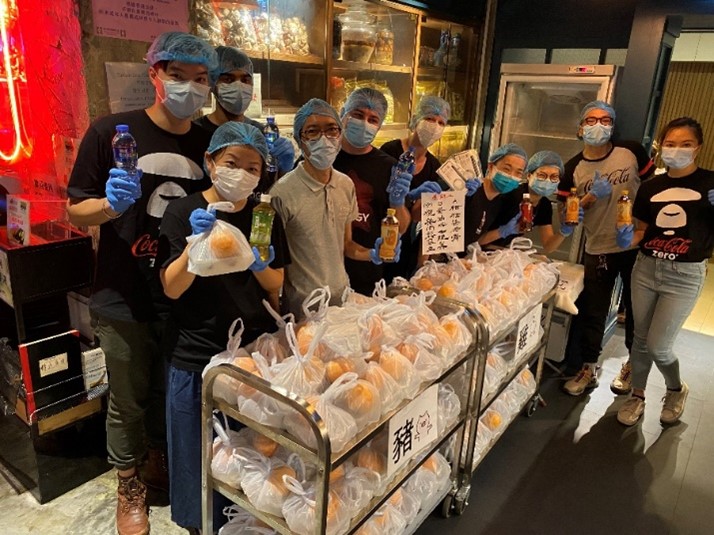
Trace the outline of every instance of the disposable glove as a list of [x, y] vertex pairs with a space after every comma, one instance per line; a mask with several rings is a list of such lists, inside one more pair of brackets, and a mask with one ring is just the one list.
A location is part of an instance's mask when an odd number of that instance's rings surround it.
[[609, 181], [605, 178], [601, 178], [600, 173], [596, 170], [593, 180], [593, 184], [590, 191], [597, 199], [601, 199], [605, 197], [609, 197], [612, 192], [612, 186]]
[[109, 174], [109, 178], [105, 186], [105, 193], [110, 209], [115, 212], [123, 213], [141, 197], [141, 191], [140, 180], [143, 173], [138, 168], [135, 177], [130, 177], [126, 171], [116, 168], [111, 168]]
[[404, 205], [412, 180], [412, 175], [406, 172], [398, 172], [395, 165], [392, 169], [392, 175], [387, 190], [389, 194], [389, 201], [391, 206], [396, 207], [400, 207]]
[[272, 151], [270, 153], [276, 161], [280, 171], [284, 173], [292, 170], [294, 165], [295, 157], [295, 153], [293, 144], [288, 139], [283, 137], [280, 137], [274, 142]]
[[710, 203], [710, 204], [714, 205], [714, 189], [710, 189], [708, 192], [708, 199]]
[[[560, 232], [564, 237], [568, 237], [573, 233], [576, 227], [575, 225], [566, 225], [563, 223], [561, 223]], [[581, 205], [579, 208], [578, 219], [578, 224], [582, 223], [584, 216], [584, 210]]]
[[465, 181], [465, 184], [467, 192], [466, 195], [470, 197], [475, 194], [482, 184], [481, 180], [477, 178], [473, 178]]
[[634, 235], [634, 225], [630, 224], [618, 228], [617, 231], [616, 241], [618, 246], [623, 249], [627, 249], [631, 246]]
[[[384, 261], [380, 258], [379, 254], [379, 250], [382, 243], [383, 243], [383, 240], [380, 236], [375, 242], [374, 248], [370, 250], [370, 259], [374, 265], [381, 265]], [[398, 263], [400, 259], [401, 247], [401, 238], [400, 238], [395, 249], [395, 253], [394, 260], [390, 263]]]
[[503, 225], [498, 228], [499, 237], [503, 239], [508, 237], [519, 233], [519, 228], [518, 224], [520, 216], [520, 214], [516, 214], [509, 222]]
[[442, 191], [441, 186], [437, 182], [433, 181], [427, 181], [422, 184], [408, 193], [408, 197], [413, 200], [418, 200], [421, 196], [422, 193], [441, 193]]
[[257, 248], [253, 247], [252, 249], [255, 259], [254, 263], [249, 266], [249, 269], [254, 272], [260, 272], [264, 271], [275, 258], [275, 253], [272, 244], [269, 248], [269, 256], [267, 261], [263, 261]]
[[190, 215], [189, 220], [193, 235], [200, 234], [211, 229], [216, 221], [215, 211], [210, 211], [200, 208], [195, 208]]

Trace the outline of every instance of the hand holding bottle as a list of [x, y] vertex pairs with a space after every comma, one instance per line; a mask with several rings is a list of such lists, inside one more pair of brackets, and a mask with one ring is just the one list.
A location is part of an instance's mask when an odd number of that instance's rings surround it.
[[[574, 231], [577, 225], [566, 225], [561, 223], [560, 230], [560, 234], [565, 237], [570, 236]], [[582, 223], [584, 216], [584, 210], [581, 205], [578, 210], [578, 224]]]
[[442, 193], [442, 188], [438, 183], [434, 181], [427, 181], [422, 184], [408, 193], [408, 197], [413, 200], [417, 200], [420, 198], [422, 193]]
[[627, 249], [632, 245], [632, 241], [634, 236], [634, 225], [630, 224], [617, 228], [617, 232], [616, 241], [618, 246], [623, 249]]
[[295, 151], [292, 143], [286, 137], [279, 137], [274, 141], [272, 149], [270, 153], [277, 162], [278, 168], [281, 172], [287, 172], [293, 169], [295, 158]]
[[514, 235], [518, 234], [519, 228], [519, 223], [520, 213], [518, 213], [507, 223], [503, 225], [498, 228], [499, 237], [503, 239], [508, 237]]
[[269, 248], [269, 254], [267, 260], [263, 261], [257, 247], [252, 247], [253, 254], [255, 259], [254, 263], [249, 266], [249, 269], [254, 272], [261, 272], [268, 268], [270, 263], [275, 259], [275, 253], [272, 244]]
[[610, 196], [612, 191], [612, 186], [608, 180], [600, 175], [599, 171], [596, 171], [594, 175], [593, 182], [590, 193], [598, 199], [601, 199]]
[[390, 206], [399, 207], [404, 205], [413, 178], [411, 174], [405, 171], [400, 171], [397, 166], [393, 166], [392, 169], [392, 176], [391, 176], [388, 189]]
[[121, 169], [116, 168], [112, 168], [109, 173], [109, 178], [105, 186], [105, 192], [108, 203], [111, 210], [118, 213], [122, 213], [135, 203], [135, 201], [141, 197], [141, 192], [140, 179], [142, 174], [140, 169], [136, 169], [134, 178], [130, 176], [127, 172]]
[[200, 234], [211, 229], [216, 221], [215, 212], [206, 210], [201, 208], [196, 208], [190, 215], [189, 220], [193, 235]]
[[[370, 249], [369, 253], [371, 262], [376, 265], [380, 265], [384, 262], [380, 256], [380, 248], [383, 242], [382, 236], [376, 239], [375, 244], [373, 249]], [[394, 258], [391, 262], [396, 263], [400, 262], [401, 244], [401, 237], [397, 242], [396, 248], [394, 250]]]

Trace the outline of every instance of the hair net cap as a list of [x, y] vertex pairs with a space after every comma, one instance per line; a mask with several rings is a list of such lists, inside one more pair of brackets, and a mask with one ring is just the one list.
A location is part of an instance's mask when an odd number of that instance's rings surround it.
[[413, 113], [409, 123], [409, 128], [413, 130], [419, 121], [427, 116], [441, 116], [447, 124], [450, 117], [451, 109], [449, 103], [440, 97], [433, 95], [426, 95], [422, 97]]
[[507, 143], [498, 148], [490, 155], [488, 159], [488, 163], [495, 163], [500, 160], [504, 157], [510, 155], [516, 155], [522, 158], [524, 162], [528, 162], [528, 157], [524, 149], [518, 145], [513, 143]]
[[532, 173], [541, 167], [546, 166], [558, 167], [561, 177], [564, 173], [564, 168], [562, 159], [556, 152], [547, 150], [545, 151], [540, 151], [536, 153], [528, 160], [527, 169], [527, 173]]
[[606, 102], [599, 100], [595, 100], [585, 105], [582, 110], [580, 116], [580, 123], [584, 120], [588, 112], [594, 109], [599, 109], [604, 111], [609, 114], [613, 121], [614, 122], [616, 118], [616, 114], [614, 109], [611, 105]]
[[207, 152], [213, 155], [216, 151], [229, 146], [235, 146], [240, 145], [253, 147], [260, 154], [264, 161], [268, 158], [268, 147], [263, 134], [258, 128], [246, 123], [234, 121], [229, 121], [219, 126], [211, 138]]
[[374, 111], [379, 117], [381, 122], [383, 122], [388, 109], [388, 104], [384, 95], [378, 90], [371, 88], [358, 88], [351, 93], [346, 100], [339, 116], [343, 117], [347, 114], [356, 109], [368, 109]]
[[254, 72], [254, 67], [250, 58], [242, 51], [235, 47], [223, 46], [218, 46], [215, 50], [217, 54], [218, 66], [212, 73], [212, 77], [215, 82], [221, 74], [228, 73], [238, 69], [246, 72], [253, 76]]
[[146, 55], [146, 60], [148, 64], [152, 66], [161, 61], [177, 61], [185, 63], [205, 65], [210, 72], [217, 68], [218, 63], [216, 51], [207, 42], [200, 38], [190, 34], [182, 32], [166, 32], [158, 36], [151, 45]]
[[338, 124], [342, 123], [335, 109], [325, 101], [317, 98], [312, 98], [301, 107], [296, 113], [294, 118], [293, 133], [296, 140], [300, 140], [300, 134], [307, 119], [312, 115], [318, 115], [330, 117], [334, 119]]

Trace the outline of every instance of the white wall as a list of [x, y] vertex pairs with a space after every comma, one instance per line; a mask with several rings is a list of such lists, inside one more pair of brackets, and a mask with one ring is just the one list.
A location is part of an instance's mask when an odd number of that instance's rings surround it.
[[676, 41], [673, 50], [672, 61], [691, 61], [714, 62], [714, 32], [700, 33], [690, 32], [683, 32]]

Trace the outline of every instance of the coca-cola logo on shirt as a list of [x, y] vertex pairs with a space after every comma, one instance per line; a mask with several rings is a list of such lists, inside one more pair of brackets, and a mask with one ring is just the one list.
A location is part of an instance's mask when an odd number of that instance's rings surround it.
[[152, 238], [150, 234], [147, 233], [139, 237], [131, 247], [133, 257], [141, 257], [148, 256], [155, 257], [157, 253], [159, 240]]
[[[619, 169], [617, 169], [608, 174], [600, 175], [605, 179], [609, 181], [613, 186], [628, 183], [630, 179], [630, 168], [626, 167]], [[592, 178], [586, 182], [584, 189], [585, 193], [589, 192], [592, 187], [593, 183], [593, 179]]]

